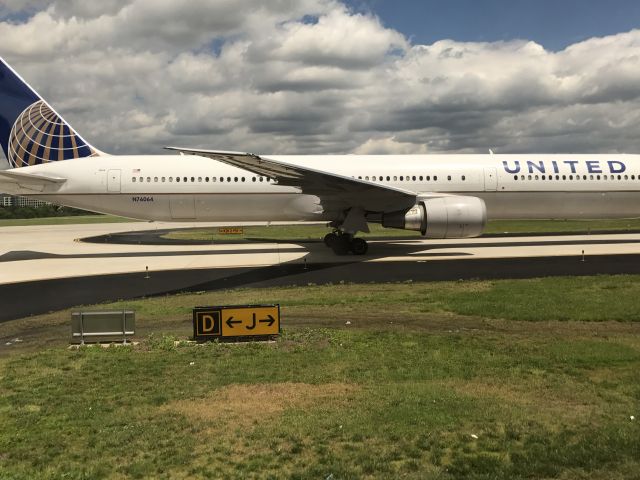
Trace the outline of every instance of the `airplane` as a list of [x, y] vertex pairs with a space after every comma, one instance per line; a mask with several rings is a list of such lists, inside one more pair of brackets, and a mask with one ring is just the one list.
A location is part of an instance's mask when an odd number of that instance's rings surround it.
[[640, 216], [640, 156], [623, 154], [449, 154], [417, 155], [259, 155], [251, 153], [194, 148], [164, 147], [178, 153], [171, 155], [110, 155], [92, 146], [0, 57], [0, 142], [7, 160], [0, 169], [0, 191], [86, 210], [148, 221], [208, 222], [303, 221], [327, 222], [333, 229], [323, 240], [338, 255], [367, 253], [368, 243], [356, 233], [369, 232], [368, 223], [378, 223], [385, 227], [418, 231], [428, 239], [476, 237], [482, 233], [488, 219], [632, 218]]

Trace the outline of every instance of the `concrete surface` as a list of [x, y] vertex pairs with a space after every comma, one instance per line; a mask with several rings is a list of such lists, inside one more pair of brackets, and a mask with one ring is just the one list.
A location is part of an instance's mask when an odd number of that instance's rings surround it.
[[[199, 245], [161, 244], [136, 244], [136, 238], [146, 238], [164, 229], [212, 226], [217, 224], [118, 223], [105, 224], [13, 227], [0, 227], [0, 321], [81, 304], [183, 291], [193, 291], [244, 286], [297, 285], [343, 281], [360, 282], [439, 280], [466, 278], [517, 278], [552, 275], [578, 275], [604, 273], [640, 273], [640, 234], [572, 235], [441, 240], [397, 239], [371, 241], [368, 255], [362, 256], [337, 256], [321, 242], [287, 243], [230, 242]], [[78, 239], [113, 234], [118, 232], [145, 232], [126, 236], [131, 243], [88, 243]]]

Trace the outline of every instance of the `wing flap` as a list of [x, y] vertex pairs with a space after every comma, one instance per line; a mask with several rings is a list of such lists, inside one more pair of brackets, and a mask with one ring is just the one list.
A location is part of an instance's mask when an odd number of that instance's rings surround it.
[[303, 193], [318, 196], [325, 210], [346, 209], [354, 207], [360, 207], [369, 212], [386, 212], [399, 210], [413, 206], [416, 200], [415, 192], [382, 185], [308, 167], [275, 160], [250, 153], [240, 152], [165, 147], [166, 149], [178, 151], [182, 153], [210, 158], [254, 173], [258, 175], [275, 178], [279, 185], [298, 187]]

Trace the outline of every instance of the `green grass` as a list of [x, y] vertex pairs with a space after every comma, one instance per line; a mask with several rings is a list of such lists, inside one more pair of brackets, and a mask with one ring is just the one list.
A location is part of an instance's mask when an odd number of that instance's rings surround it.
[[[622, 232], [640, 230], [640, 219], [616, 219], [612, 220], [496, 220], [488, 222], [485, 234], [523, 233], [560, 233], [614, 231]], [[331, 230], [323, 225], [277, 225], [273, 226], [252, 226], [244, 227], [244, 233], [240, 235], [220, 235], [217, 228], [201, 228], [176, 230], [163, 236], [168, 239], [206, 241], [278, 240], [318, 240]], [[130, 222], [135, 220], [109, 215], [77, 216], [16, 219], [0, 219], [0, 226], [19, 226], [73, 224], [111, 223]], [[419, 232], [384, 228], [376, 224], [370, 224], [371, 233], [359, 235], [366, 238], [409, 237], [420, 237]]]
[[84, 224], [116, 223], [129, 222], [134, 222], [135, 220], [109, 215], [77, 215], [79, 216], [57, 217], [29, 218], [21, 219], [0, 219], [0, 227], [7, 226], [21, 226], [44, 225]]
[[[621, 219], [615, 220], [497, 220], [488, 222], [484, 234], [564, 233], [613, 231], [617, 232], [634, 231], [640, 230], [640, 219]], [[204, 228], [186, 229], [170, 232], [162, 237], [175, 240], [198, 241], [289, 240], [319, 240], [332, 230], [328, 227], [319, 225], [293, 225], [291, 226], [254, 226], [244, 227], [243, 234], [218, 234], [218, 228]], [[376, 224], [370, 224], [370, 233], [366, 234], [362, 233], [358, 235], [364, 238], [376, 238], [395, 237], [420, 238], [420, 232], [395, 229], [388, 229]]]
[[[549, 279], [368, 285], [336, 285], [211, 292], [105, 304], [99, 308], [136, 308], [141, 344], [132, 348], [67, 350], [69, 311], [0, 324], [0, 478], [406, 478], [413, 479], [636, 478], [640, 467], [640, 424], [629, 416], [640, 417], [640, 276], [604, 276]], [[284, 334], [272, 344], [173, 344], [191, 334], [190, 308], [196, 305], [281, 302]], [[25, 341], [4, 346], [16, 336]]]
[[489, 221], [485, 233], [495, 234], [498, 233], [566, 233], [578, 232], [625, 231], [636, 231], [640, 230], [640, 218], [632, 219], [615, 219], [593, 220], [495, 220]]

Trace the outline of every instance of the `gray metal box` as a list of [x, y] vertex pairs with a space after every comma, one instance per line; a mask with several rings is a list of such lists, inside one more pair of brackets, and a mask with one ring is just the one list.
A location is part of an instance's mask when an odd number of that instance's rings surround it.
[[119, 342], [126, 343], [135, 333], [135, 311], [91, 311], [89, 312], [73, 312], [71, 322], [71, 343], [104, 343]]

